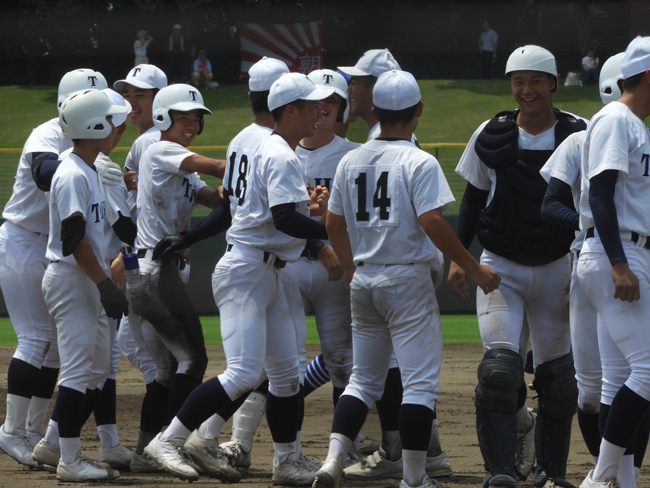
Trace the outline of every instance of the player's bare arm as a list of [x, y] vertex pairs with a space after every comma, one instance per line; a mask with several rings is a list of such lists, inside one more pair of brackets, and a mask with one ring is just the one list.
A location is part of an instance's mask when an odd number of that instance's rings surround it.
[[111, 278], [114, 284], [120, 289], [124, 289], [125, 279], [126, 281], [126, 275], [123, 260], [123, 254], [121, 253], [111, 262]]
[[345, 217], [327, 211], [326, 226], [330, 242], [334, 251], [340, 262], [342, 267], [345, 280], [348, 290], [356, 269], [353, 259], [353, 254], [351, 248]]
[[134, 171], [127, 171], [122, 175], [125, 185], [126, 183], [127, 189], [128, 191], [132, 191], [137, 190], [137, 181], [136, 172]]
[[464, 269], [454, 262], [452, 261], [450, 265], [447, 282], [450, 288], [454, 294], [464, 299], [469, 298], [469, 286], [466, 279], [467, 274]]
[[450, 225], [449, 225], [439, 209], [434, 209], [421, 215], [419, 218], [423, 228], [435, 246], [467, 272], [474, 282], [487, 294], [498, 288], [500, 278], [498, 274], [487, 266], [482, 265], [476, 261], [460, 242]]
[[197, 203], [212, 209], [214, 209], [220, 205], [222, 201], [222, 195], [219, 189], [215, 190], [207, 186], [201, 189], [198, 193], [197, 198]]
[[196, 172], [202, 174], [210, 175], [219, 178], [223, 178], [224, 173], [226, 166], [226, 160], [219, 160], [196, 154], [192, 154], [183, 160], [180, 166], [181, 171]]
[[332, 282], [337, 281], [343, 277], [343, 268], [335, 252], [330, 247], [324, 244], [318, 254], [319, 261], [328, 273], [328, 281]]

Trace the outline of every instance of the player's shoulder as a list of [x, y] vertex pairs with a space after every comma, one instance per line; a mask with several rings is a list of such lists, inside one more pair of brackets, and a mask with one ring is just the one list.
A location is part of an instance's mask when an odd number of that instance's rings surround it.
[[253, 123], [242, 130], [233, 138], [229, 146], [229, 147], [253, 148], [258, 145], [272, 133], [271, 129], [258, 125]]
[[160, 130], [154, 127], [152, 127], [136, 138], [133, 144], [133, 147], [145, 148], [152, 144], [160, 141], [161, 135]]
[[362, 145], [361, 143], [357, 143], [341, 137], [335, 135], [333, 142], [338, 147], [344, 150], [350, 151], [358, 148]]

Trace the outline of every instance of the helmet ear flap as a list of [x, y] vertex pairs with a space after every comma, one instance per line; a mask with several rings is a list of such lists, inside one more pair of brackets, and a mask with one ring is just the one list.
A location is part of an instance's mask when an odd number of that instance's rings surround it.
[[204, 126], [204, 115], [205, 114], [201, 113], [200, 120], [200, 125], [199, 129], [197, 133], [197, 135], [199, 135], [203, 132]]
[[349, 105], [347, 100], [343, 99], [342, 98], [341, 102], [337, 116], [336, 121], [337, 122], [342, 123], [346, 123], [349, 113]]

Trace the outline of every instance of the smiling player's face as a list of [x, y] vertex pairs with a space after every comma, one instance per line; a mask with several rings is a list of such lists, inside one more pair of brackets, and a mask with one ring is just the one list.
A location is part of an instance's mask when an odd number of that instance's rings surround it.
[[170, 111], [170, 115], [172, 119], [172, 124], [170, 128], [164, 132], [164, 140], [177, 143], [184, 147], [188, 147], [200, 129], [200, 119], [201, 115], [200, 110], [197, 109], [186, 112], [178, 111]]
[[511, 89], [514, 97], [522, 112], [532, 116], [541, 112], [547, 110], [551, 107], [552, 90], [555, 88], [555, 80], [546, 73], [537, 71], [514, 71], [511, 76]]
[[128, 101], [131, 104], [132, 110], [128, 116], [131, 123], [140, 128], [153, 126], [152, 111], [152, 106], [154, 98], [154, 91], [150, 89], [142, 89], [129, 84], [126, 84], [123, 95], [124, 99]]

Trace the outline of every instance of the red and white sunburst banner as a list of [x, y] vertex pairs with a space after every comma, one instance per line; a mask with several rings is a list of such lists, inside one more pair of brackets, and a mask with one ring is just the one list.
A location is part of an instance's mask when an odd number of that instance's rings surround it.
[[241, 75], [247, 78], [249, 68], [256, 62], [264, 56], [284, 61], [292, 72], [299, 72], [307, 74], [316, 69], [320, 69], [324, 66], [323, 57], [323, 48], [320, 21], [304, 23], [280, 24], [268, 24], [244, 23], [240, 24], [241, 60]]

